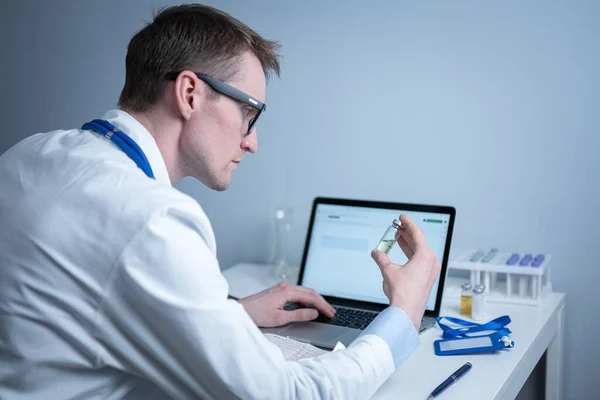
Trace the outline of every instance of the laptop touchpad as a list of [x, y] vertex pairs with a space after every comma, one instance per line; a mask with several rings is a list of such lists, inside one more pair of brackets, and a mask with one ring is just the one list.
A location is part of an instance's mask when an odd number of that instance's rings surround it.
[[287, 329], [279, 332], [280, 335], [289, 336], [302, 341], [307, 341], [320, 343], [327, 342], [334, 342], [349, 332], [347, 328], [327, 324], [311, 322], [299, 322], [290, 325]]

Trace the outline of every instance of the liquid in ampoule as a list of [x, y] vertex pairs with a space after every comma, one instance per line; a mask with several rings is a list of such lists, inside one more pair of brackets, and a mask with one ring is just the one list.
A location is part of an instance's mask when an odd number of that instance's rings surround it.
[[384, 251], [387, 255], [396, 242], [396, 232], [401, 228], [401, 224], [398, 219], [394, 219], [391, 225], [387, 228], [376, 249]]
[[396, 241], [392, 239], [393, 240], [381, 240], [378, 246], [377, 245], [377, 249], [382, 251], [386, 253], [387, 254], [391, 249], [395, 243]]

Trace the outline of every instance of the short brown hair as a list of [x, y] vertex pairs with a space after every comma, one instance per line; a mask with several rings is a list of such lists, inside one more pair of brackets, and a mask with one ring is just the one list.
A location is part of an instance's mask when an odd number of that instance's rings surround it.
[[190, 70], [208, 75], [223, 81], [231, 80], [239, 71], [239, 59], [244, 52], [250, 50], [258, 57], [267, 79], [272, 71], [279, 76], [280, 72], [279, 56], [277, 52], [280, 46], [277, 42], [264, 39], [259, 34], [228, 14], [215, 8], [198, 4], [187, 4], [164, 9], [154, 16], [153, 21], [137, 33], [129, 42], [126, 60], [126, 80], [119, 99], [119, 107], [140, 112], [151, 108], [161, 96], [166, 86], [164, 75], [168, 72]]

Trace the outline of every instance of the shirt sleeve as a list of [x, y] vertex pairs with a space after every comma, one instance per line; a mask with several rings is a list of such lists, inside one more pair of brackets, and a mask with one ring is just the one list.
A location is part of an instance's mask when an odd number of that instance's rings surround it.
[[97, 354], [98, 363], [151, 381], [167, 394], [176, 399], [201, 398], [205, 399], [254, 398], [298, 399], [367, 398], [395, 371], [391, 351], [382, 336], [364, 335], [353, 342], [347, 349], [297, 361], [286, 361], [278, 347], [267, 340], [238, 302], [227, 299], [228, 285], [220, 271], [214, 249], [207, 245], [206, 237], [214, 235], [201, 209], [174, 207], [153, 216], [125, 247], [114, 267], [97, 316], [94, 331], [99, 344]]
[[420, 343], [419, 337], [414, 325], [406, 313], [401, 309], [394, 306], [390, 306], [381, 312], [367, 327], [359, 336], [372, 334], [377, 336], [384, 340], [390, 348], [396, 369], [417, 347]]

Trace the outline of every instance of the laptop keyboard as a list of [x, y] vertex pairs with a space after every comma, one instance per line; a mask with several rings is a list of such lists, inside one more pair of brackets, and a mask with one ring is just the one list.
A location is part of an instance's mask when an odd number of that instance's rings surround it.
[[334, 307], [336, 310], [336, 314], [332, 320], [322, 316], [316, 319], [319, 321], [319, 318], [323, 318], [325, 321], [335, 325], [364, 330], [379, 313], [339, 307]]
[[[340, 326], [354, 328], [362, 330], [368, 326], [379, 313], [377, 312], [363, 311], [355, 309], [333, 306], [336, 310], [336, 314], [332, 320], [321, 314], [313, 321], [318, 322], [327, 323]], [[421, 321], [419, 332], [421, 332], [436, 324], [436, 319], [429, 317], [424, 317]], [[295, 303], [289, 303], [284, 306], [284, 310], [293, 310], [303, 308]]]
[[[379, 313], [375, 312], [365, 311], [354, 309], [334, 306], [336, 313], [333, 319], [328, 318], [321, 314], [313, 321], [318, 322], [327, 323], [339, 326], [348, 327], [358, 329], [365, 329]], [[289, 303], [283, 308], [286, 310], [292, 310], [300, 308], [299, 304]]]

